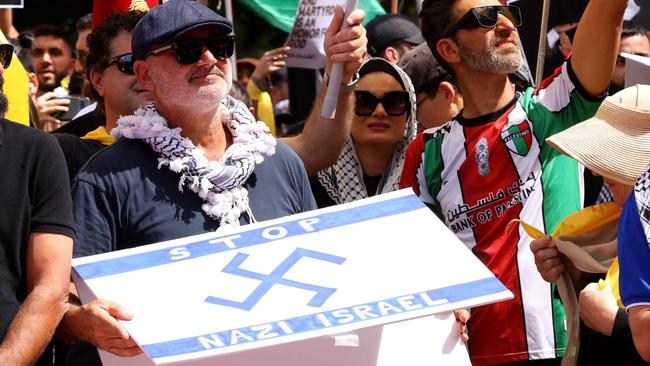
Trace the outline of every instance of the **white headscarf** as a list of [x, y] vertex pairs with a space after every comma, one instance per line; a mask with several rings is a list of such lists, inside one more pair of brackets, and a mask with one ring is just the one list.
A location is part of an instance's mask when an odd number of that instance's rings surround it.
[[[416, 124], [416, 96], [410, 78], [398, 67], [381, 58], [371, 58], [358, 70], [361, 76], [376, 71], [385, 72], [395, 77], [399, 77], [398, 82], [403, 85], [404, 90], [408, 92], [410, 101], [410, 107], [403, 135], [397, 144], [378, 186], [375, 194], [379, 194], [394, 191], [399, 188], [399, 182], [404, 163], [407, 146], [415, 138], [417, 131]], [[317, 173], [318, 180], [332, 200], [339, 204], [365, 198], [369, 196], [363, 180], [363, 172], [352, 141], [351, 135], [346, 142], [339, 158], [334, 165]]]

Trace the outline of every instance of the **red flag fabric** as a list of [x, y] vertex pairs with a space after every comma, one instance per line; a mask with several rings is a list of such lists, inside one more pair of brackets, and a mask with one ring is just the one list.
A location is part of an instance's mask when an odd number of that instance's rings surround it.
[[[133, 0], [94, 0], [93, 4], [92, 29], [94, 30], [109, 14], [120, 11], [128, 11], [131, 4]], [[144, 0], [147, 4], [150, 9], [159, 4], [159, 0]]]

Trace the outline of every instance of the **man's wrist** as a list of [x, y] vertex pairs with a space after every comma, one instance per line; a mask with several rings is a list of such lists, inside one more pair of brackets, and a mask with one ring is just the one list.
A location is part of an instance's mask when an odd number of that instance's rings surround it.
[[84, 341], [83, 337], [78, 332], [82, 330], [76, 326], [80, 320], [78, 318], [82, 310], [82, 305], [73, 304], [71, 303], [68, 309], [65, 313], [57, 329], [57, 338], [65, 344], [71, 345]]

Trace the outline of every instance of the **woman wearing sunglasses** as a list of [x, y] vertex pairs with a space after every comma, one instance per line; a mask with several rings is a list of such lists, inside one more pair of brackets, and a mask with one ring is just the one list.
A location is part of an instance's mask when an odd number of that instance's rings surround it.
[[416, 131], [415, 94], [410, 79], [401, 69], [381, 58], [371, 58], [359, 70], [360, 78], [355, 90], [355, 107], [350, 135], [337, 162], [330, 167], [319, 172], [311, 180], [312, 190], [319, 208], [349, 202], [387, 192], [397, 190], [407, 145], [415, 136]]

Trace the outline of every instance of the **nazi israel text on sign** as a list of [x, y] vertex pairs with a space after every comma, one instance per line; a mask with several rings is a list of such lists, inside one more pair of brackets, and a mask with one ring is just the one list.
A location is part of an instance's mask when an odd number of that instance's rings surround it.
[[73, 265], [75, 281], [80, 289], [87, 287], [94, 297], [117, 301], [135, 314], [133, 320], [122, 323], [154, 363], [161, 364], [183, 362], [356, 330], [506, 299], [513, 296], [411, 191], [405, 190], [339, 206], [246, 226], [227, 233], [212, 233], [74, 260]]

